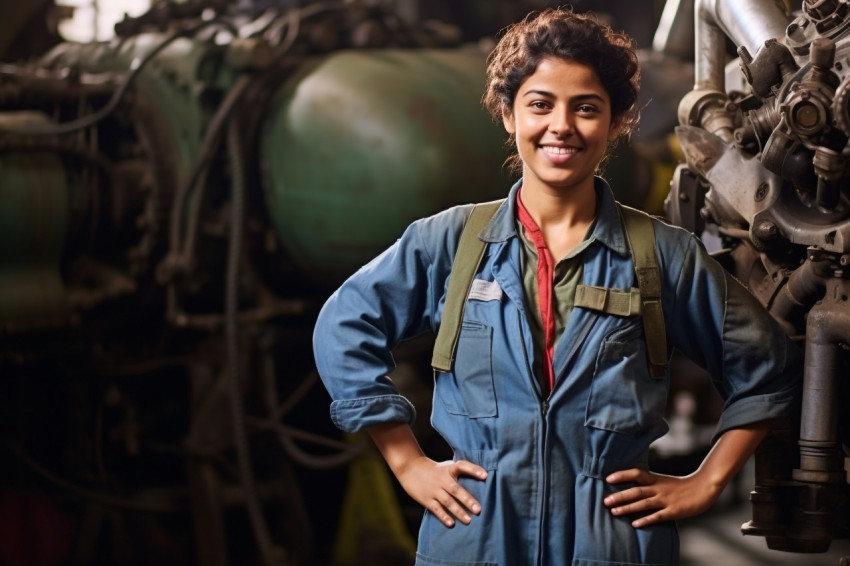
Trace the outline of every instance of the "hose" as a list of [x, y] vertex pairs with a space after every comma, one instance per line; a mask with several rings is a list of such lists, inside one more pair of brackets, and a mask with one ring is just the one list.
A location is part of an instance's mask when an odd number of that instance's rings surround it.
[[[175, 198], [170, 230], [172, 260], [184, 264], [193, 256], [195, 246], [197, 226], [199, 219], [203, 191], [199, 191], [192, 195], [185, 233], [181, 233], [181, 221], [184, 202], [193, 187], [204, 187], [210, 166], [217, 152], [223, 129], [231, 113], [253, 82], [251, 75], [241, 75], [218, 108], [207, 129], [198, 158], [186, 182], [179, 188]], [[275, 56], [280, 57], [291, 48], [297, 38], [300, 22], [299, 11], [292, 9], [287, 20], [287, 33]], [[181, 243], [181, 239], [185, 235], [186, 241]]]
[[238, 325], [239, 271], [241, 255], [243, 219], [245, 202], [245, 168], [243, 150], [236, 119], [230, 119], [227, 140], [231, 166], [232, 184], [230, 226], [226, 271], [225, 292], [225, 328], [226, 356], [229, 369], [230, 400], [235, 449], [240, 480], [245, 494], [245, 503], [256, 542], [259, 548], [263, 564], [267, 566], [280, 566], [275, 554], [274, 545], [264, 518], [254, 480], [246, 431], [245, 418], [240, 380], [239, 340]]
[[0, 133], [23, 135], [60, 135], [72, 133], [95, 125], [113, 112], [116, 108], [144, 67], [158, 54], [166, 47], [179, 38], [194, 34], [207, 26], [222, 24], [218, 20], [204, 21], [191, 27], [175, 31], [142, 58], [134, 60], [131, 64], [131, 71], [119, 88], [114, 93], [105, 106], [90, 115], [67, 122], [39, 127], [29, 127], [20, 129], [0, 127]]
[[[276, 371], [273, 356], [267, 352], [263, 356], [260, 372], [265, 385], [264, 392], [264, 402], [269, 415], [264, 418], [249, 417], [249, 424], [263, 430], [268, 430], [274, 433], [282, 449], [295, 462], [307, 468], [325, 470], [342, 466], [362, 455], [368, 443], [365, 437], [353, 444], [340, 441], [284, 425], [279, 420], [301, 401], [308, 391], [319, 379], [318, 372], [314, 370], [305, 379], [287, 398], [282, 404], [277, 405], [278, 393], [274, 382]], [[336, 452], [326, 455], [317, 455], [309, 453], [299, 447], [295, 439], [327, 447]]]
[[198, 158], [186, 182], [180, 186], [175, 196], [170, 228], [171, 253], [179, 254], [184, 259], [190, 257], [194, 250], [196, 230], [200, 213], [200, 207], [202, 192], [196, 193], [193, 197], [187, 222], [187, 228], [185, 232], [186, 242], [181, 244], [181, 223], [184, 202], [193, 187], [197, 186], [204, 187], [210, 166], [216, 156], [221, 140], [222, 132], [228, 121], [232, 112], [252, 82], [250, 75], [241, 75], [217, 109], [207, 129]]

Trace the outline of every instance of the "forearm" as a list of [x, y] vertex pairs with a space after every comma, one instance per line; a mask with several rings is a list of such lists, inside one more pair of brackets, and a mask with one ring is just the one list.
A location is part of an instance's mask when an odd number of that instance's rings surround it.
[[401, 475], [408, 464], [416, 459], [425, 456], [409, 425], [401, 422], [393, 422], [368, 427], [368, 432], [390, 468], [397, 477]]
[[703, 461], [699, 468], [695, 473], [705, 479], [708, 485], [717, 490], [722, 490], [737, 473], [753, 453], [770, 429], [771, 425], [770, 421], [763, 421], [739, 428], [731, 429], [722, 434]]

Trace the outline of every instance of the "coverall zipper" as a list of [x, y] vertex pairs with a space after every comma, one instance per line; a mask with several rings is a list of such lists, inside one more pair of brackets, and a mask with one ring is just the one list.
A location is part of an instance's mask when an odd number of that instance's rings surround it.
[[538, 393], [541, 399], [541, 418], [542, 440], [541, 452], [543, 460], [540, 485], [541, 485], [539, 518], [538, 549], [538, 566], [545, 564], [544, 555], [544, 546], [543, 533], [545, 532], [546, 504], [548, 489], [548, 470], [549, 464], [548, 449], [548, 435], [547, 416], [549, 408], [549, 395], [545, 397], [539, 387], [539, 383], [535, 378], [525, 341], [525, 336], [521, 312], [517, 309], [517, 317], [523, 354], [526, 362], [526, 366], [532, 389]]

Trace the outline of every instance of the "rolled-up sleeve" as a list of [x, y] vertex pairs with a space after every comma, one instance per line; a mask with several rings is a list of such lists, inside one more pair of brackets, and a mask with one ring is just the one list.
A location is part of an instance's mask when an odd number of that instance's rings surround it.
[[679, 269], [666, 269], [675, 283], [674, 291], [663, 299], [666, 312], [672, 313], [668, 327], [668, 338], [673, 345], [709, 372], [715, 386], [725, 403], [715, 434], [715, 439], [730, 429], [785, 416], [798, 400], [802, 379], [802, 354], [799, 348], [749, 291], [708, 254], [695, 238], [680, 236], [677, 250], [667, 250], [668, 266], [672, 257], [678, 257]]
[[446, 259], [454, 250], [451, 234], [462, 225], [464, 216], [453, 211], [413, 223], [395, 244], [355, 273], [328, 299], [318, 316], [313, 335], [313, 346], [317, 370], [332, 399], [331, 417], [335, 425], [348, 432], [356, 432], [372, 425], [390, 422], [414, 422], [415, 408], [399, 391], [388, 375], [395, 367], [392, 351], [402, 340], [412, 338], [435, 326], [434, 320], [450, 269]]

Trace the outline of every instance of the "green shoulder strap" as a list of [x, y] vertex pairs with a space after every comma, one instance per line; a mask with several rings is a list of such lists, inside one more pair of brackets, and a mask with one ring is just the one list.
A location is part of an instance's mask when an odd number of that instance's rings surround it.
[[[619, 316], [631, 316], [642, 315], [650, 372], [654, 378], [664, 378], [667, 366], [667, 352], [666, 331], [661, 302], [661, 279], [655, 247], [655, 237], [651, 217], [646, 213], [618, 204], [625, 226], [639, 287], [627, 291], [582, 285], [577, 286], [574, 306], [587, 308]], [[473, 279], [487, 245], [478, 237], [504, 200], [477, 205], [473, 209], [462, 232], [453, 264], [441, 324], [437, 334], [431, 364], [435, 370], [446, 372], [451, 371], [466, 300]]]
[[581, 285], [577, 287], [574, 306], [582, 307], [620, 316], [634, 316], [638, 314], [642, 316], [650, 372], [653, 377], [660, 379], [665, 376], [668, 363], [666, 331], [661, 301], [661, 283], [660, 270], [655, 249], [655, 235], [651, 217], [645, 213], [618, 203], [632, 255], [638, 286], [627, 291]]
[[438, 371], [450, 372], [455, 353], [466, 300], [474, 277], [487, 244], [479, 238], [479, 234], [485, 228], [505, 199], [474, 205], [461, 234], [451, 271], [440, 327], [438, 330], [432, 357], [432, 367]]

